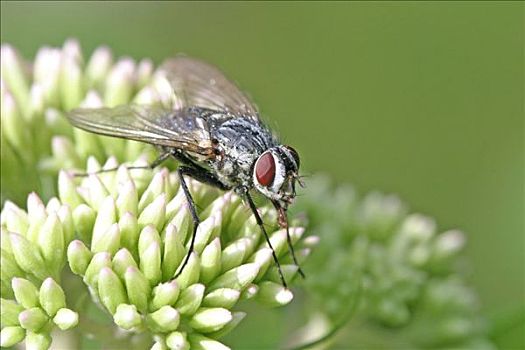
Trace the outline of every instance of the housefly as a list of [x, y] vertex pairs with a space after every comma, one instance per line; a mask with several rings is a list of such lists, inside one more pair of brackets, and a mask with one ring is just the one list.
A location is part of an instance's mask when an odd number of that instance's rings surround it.
[[[160, 157], [150, 165], [151, 169], [171, 156], [181, 163], [177, 170], [181, 186], [188, 203], [193, 222], [193, 232], [190, 242], [190, 248], [175, 278], [183, 271], [193, 250], [197, 228], [200, 222], [192, 196], [184, 179], [184, 175], [223, 190], [233, 190], [242, 197], [249, 207], [272, 252], [283, 286], [287, 287], [278, 259], [250, 193], [254, 189], [269, 199], [277, 210], [279, 227], [286, 229], [288, 245], [295, 264], [298, 266], [288, 230], [287, 207], [294, 201], [296, 180], [300, 185], [298, 174], [300, 162], [298, 153], [290, 146], [282, 145], [271, 131], [261, 120], [257, 109], [248, 97], [244, 94], [216, 68], [196, 59], [181, 56], [167, 60], [160, 68], [173, 91], [175, 99], [174, 105], [169, 107], [154, 105], [124, 105], [113, 108], [87, 108], [75, 109], [68, 114], [69, 121], [76, 127], [98, 134], [145, 142], [160, 148]], [[298, 272], [304, 277], [300, 267]]]

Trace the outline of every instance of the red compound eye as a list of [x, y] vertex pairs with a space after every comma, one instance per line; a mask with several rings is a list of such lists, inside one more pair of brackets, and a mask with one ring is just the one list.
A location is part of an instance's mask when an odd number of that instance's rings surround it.
[[255, 168], [256, 177], [259, 183], [263, 186], [267, 187], [271, 185], [274, 179], [275, 175], [275, 162], [273, 157], [271, 153], [267, 152], [260, 157], [256, 164], [256, 170]]

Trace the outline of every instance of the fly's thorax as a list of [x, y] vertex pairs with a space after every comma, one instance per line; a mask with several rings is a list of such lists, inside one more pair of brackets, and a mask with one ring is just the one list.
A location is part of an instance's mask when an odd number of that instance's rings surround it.
[[285, 207], [292, 202], [295, 197], [295, 182], [298, 177], [299, 165], [300, 165], [298, 153], [292, 147], [280, 145], [271, 148], [261, 154], [256, 160], [252, 169], [252, 179], [254, 187], [265, 196], [278, 203], [281, 207]]
[[265, 127], [253, 120], [248, 118], [232, 118], [220, 124], [209, 123], [211, 127], [210, 133], [214, 142], [216, 142], [219, 155], [212, 165], [221, 181], [225, 182], [232, 186], [239, 185], [252, 187], [252, 172], [253, 166], [258, 157], [267, 150], [275, 145], [275, 142], [272, 135]]

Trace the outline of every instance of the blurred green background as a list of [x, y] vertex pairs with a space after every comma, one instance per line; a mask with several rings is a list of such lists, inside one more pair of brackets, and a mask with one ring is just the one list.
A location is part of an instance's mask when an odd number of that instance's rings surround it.
[[[269, 123], [279, 131], [283, 139], [300, 151], [306, 173], [326, 172], [338, 180], [353, 183], [360, 192], [376, 189], [397, 193], [411, 205], [412, 210], [435, 216], [441, 229], [462, 228], [468, 235], [469, 278], [480, 294], [485, 315], [500, 314], [523, 305], [525, 296], [524, 181], [524, 4], [520, 2], [352, 3], [309, 3], [305, 2], [257, 3], [230, 2], [220, 3], [126, 2], [1, 2], [1, 42], [15, 45], [28, 59], [43, 45], [61, 46], [65, 38], [74, 37], [80, 40], [86, 55], [99, 45], [108, 44], [118, 56], [151, 57], [158, 63], [168, 56], [181, 52], [202, 58], [217, 65], [252, 95]], [[522, 325], [497, 340], [502, 347], [525, 346]]]

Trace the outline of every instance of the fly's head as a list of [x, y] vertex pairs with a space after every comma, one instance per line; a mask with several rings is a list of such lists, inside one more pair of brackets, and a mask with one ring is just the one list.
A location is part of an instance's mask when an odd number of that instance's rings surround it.
[[253, 168], [253, 181], [255, 188], [265, 196], [270, 199], [275, 206], [280, 212], [280, 216], [284, 215], [288, 205], [292, 203], [296, 195], [295, 186], [296, 181], [301, 185], [298, 173], [300, 164], [299, 155], [292, 147], [281, 145], [269, 149], [260, 155]]

